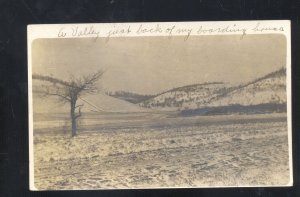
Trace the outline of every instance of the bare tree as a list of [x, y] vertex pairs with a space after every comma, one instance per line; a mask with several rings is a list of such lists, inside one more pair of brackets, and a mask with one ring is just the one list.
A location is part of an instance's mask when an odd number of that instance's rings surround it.
[[54, 96], [58, 97], [61, 102], [70, 104], [70, 114], [72, 129], [72, 137], [77, 134], [77, 120], [81, 115], [81, 109], [83, 105], [77, 105], [77, 102], [80, 97], [85, 94], [90, 94], [97, 93], [97, 89], [96, 82], [103, 76], [103, 72], [101, 70], [97, 72], [89, 75], [76, 78], [72, 75], [69, 81], [65, 81], [60, 79], [55, 78], [51, 76], [47, 76], [36, 74], [32, 74], [32, 79], [37, 80], [49, 82], [52, 85], [44, 86], [40, 92], [44, 96]]

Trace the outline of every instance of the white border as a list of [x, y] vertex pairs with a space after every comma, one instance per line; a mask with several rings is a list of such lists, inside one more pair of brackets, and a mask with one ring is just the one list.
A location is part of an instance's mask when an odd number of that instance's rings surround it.
[[[291, 85], [291, 43], [290, 20], [270, 20], [268, 21], [229, 21], [207, 22], [160, 22], [138, 23], [106, 23], [72, 24], [53, 24], [31, 25], [27, 25], [28, 57], [28, 98], [29, 132], [29, 159], [30, 175], [29, 179], [30, 185], [30, 190], [37, 190], [34, 185], [33, 138], [32, 84], [32, 73], [31, 44], [35, 39], [44, 38], [93, 38], [104, 37], [108, 39], [111, 37], [123, 37], [156, 36], [183, 36], [187, 40], [189, 36], [214, 35], [241, 35], [241, 39], [248, 34], [282, 34], [286, 36], [287, 44], [287, 57], [286, 61], [287, 81], [287, 111], [288, 133], [290, 182], [286, 185], [263, 185], [263, 187], [293, 186], [293, 170], [292, 147], [292, 130]], [[215, 188], [240, 187], [258, 187], [261, 185], [241, 185], [237, 186], [212, 186]], [[139, 27], [141, 26], [148, 29], [148, 32], [138, 32]], [[119, 30], [119, 33], [108, 36], [111, 30]], [[204, 31], [198, 32], [198, 31], [201, 26]], [[185, 187], [167, 187], [170, 188], [187, 188]], [[197, 187], [198, 188], [208, 188], [207, 186]], [[162, 31], [156, 31], [158, 26]], [[74, 33], [76, 28], [78, 30], [76, 34]], [[130, 25], [130, 32], [128, 32], [128, 28]], [[192, 28], [191, 32], [188, 31]], [[139, 189], [145, 189], [143, 188], [136, 188]], [[144, 188], [147, 189], [153, 189], [151, 188]], [[151, 33], [150, 29], [153, 29]]]
[[291, 83], [292, 85], [291, 76], [291, 32], [290, 27], [291, 29], [291, 24], [289, 20], [288, 23], [288, 31], [286, 35], [287, 45], [287, 49], [286, 70], [287, 74], [286, 81], [287, 87], [286, 85], [287, 91], [287, 114], [288, 134], [289, 154], [289, 163], [290, 177], [290, 181], [288, 185], [286, 186], [293, 186], [293, 163], [292, 146], [293, 142], [292, 144], [292, 90]]

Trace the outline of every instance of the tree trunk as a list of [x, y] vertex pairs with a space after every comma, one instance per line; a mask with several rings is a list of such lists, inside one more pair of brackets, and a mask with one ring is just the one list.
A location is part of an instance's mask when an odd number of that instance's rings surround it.
[[76, 101], [71, 100], [71, 112], [70, 117], [71, 115], [72, 130], [72, 137], [76, 136], [77, 132], [76, 117], [75, 111]]

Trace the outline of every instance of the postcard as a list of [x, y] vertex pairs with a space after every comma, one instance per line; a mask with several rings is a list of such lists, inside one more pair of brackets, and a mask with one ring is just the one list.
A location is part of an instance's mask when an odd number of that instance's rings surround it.
[[84, 190], [174, 188], [245, 187], [272, 187], [293, 186], [291, 114], [291, 53], [290, 20], [272, 21], [176, 22], [122, 23], [28, 25], [28, 61], [30, 176], [30, 190]]

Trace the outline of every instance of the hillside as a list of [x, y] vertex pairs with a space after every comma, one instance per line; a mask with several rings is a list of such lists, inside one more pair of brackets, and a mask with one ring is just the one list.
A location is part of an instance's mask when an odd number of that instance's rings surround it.
[[199, 84], [181, 87], [170, 90], [156, 96], [140, 103], [139, 105], [143, 107], [152, 108], [194, 109], [206, 107], [211, 107], [235, 105], [247, 106], [249, 105], [272, 104], [283, 104], [287, 102], [286, 93], [286, 71], [283, 67], [282, 69], [275, 71], [253, 81], [237, 86], [232, 86], [222, 83], [211, 83]]
[[249, 83], [233, 88], [229, 91], [227, 91], [223, 94], [218, 95], [211, 100], [207, 106], [222, 106], [233, 105], [237, 104], [246, 106], [249, 105], [255, 105], [271, 103], [274, 104], [282, 104], [287, 102], [286, 93], [286, 69], [280, 69], [261, 78], [259, 78]]
[[[137, 112], [148, 111], [148, 109], [140, 107], [136, 105], [123, 100], [118, 99], [110, 96], [99, 93], [100, 94], [94, 94], [84, 95], [79, 98], [77, 102], [77, 106], [83, 104], [82, 112]], [[69, 103], [62, 103], [57, 96], [49, 96], [45, 97], [40, 93], [47, 87], [53, 88], [53, 86], [49, 86], [47, 82], [34, 81], [33, 86], [33, 113], [69, 113], [70, 109]]]
[[172, 89], [168, 91], [162, 93], [140, 103], [139, 105], [143, 107], [150, 108], [195, 108], [204, 105], [210, 101], [214, 97], [223, 93], [227, 89], [227, 85], [223, 83], [219, 82], [214, 82], [212, 83], [208, 83], [185, 86]]

